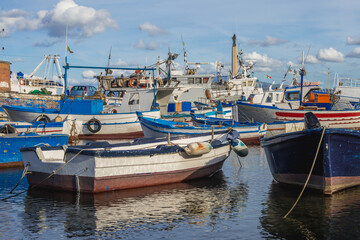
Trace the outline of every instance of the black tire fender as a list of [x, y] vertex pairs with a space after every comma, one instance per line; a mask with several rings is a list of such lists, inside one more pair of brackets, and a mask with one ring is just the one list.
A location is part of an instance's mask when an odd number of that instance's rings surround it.
[[40, 122], [40, 121], [43, 122], [47, 123], [50, 122], [50, 118], [46, 115], [39, 115], [35, 120], [35, 121]]
[[[101, 130], [101, 126], [102, 126], [100, 121], [98, 119], [94, 118], [90, 119], [87, 123], [87, 129], [92, 133], [96, 133], [100, 131]], [[97, 125], [97, 128], [93, 128], [92, 125]]]

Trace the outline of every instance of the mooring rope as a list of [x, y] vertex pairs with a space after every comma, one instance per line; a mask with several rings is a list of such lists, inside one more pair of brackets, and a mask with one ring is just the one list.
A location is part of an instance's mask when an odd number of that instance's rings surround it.
[[14, 187], [9, 193], [11, 194], [17, 187], [25, 176], [26, 176], [29, 165], [29, 162], [25, 167], [23, 171], [22, 176], [20, 179]]
[[[41, 181], [35, 185], [31, 186], [30, 188], [16, 194], [5, 198], [0, 199], [2, 201], [4, 201], [11, 198], [22, 194], [26, 192], [30, 189], [33, 189], [37, 187], [45, 181], [54, 175], [69, 163], [83, 151], [86, 149], [82, 149], [68, 161], [59, 168], [51, 173], [51, 174]], [[18, 185], [25, 175], [28, 174], [27, 169], [26, 167], [26, 173], [24, 170], [22, 178], [20, 180], [17, 185]], [[10, 192], [11, 193], [15, 188]]]
[[315, 165], [316, 161], [320, 148], [322, 142], [326, 127], [324, 127], [322, 133], [317, 149], [314, 160], [313, 161], [312, 166], [309, 173], [306, 181], [300, 194], [292, 207], [288, 212], [287, 214], [282, 217], [285, 218], [290, 214], [297, 204], [301, 197], [308, 183], [310, 178]]

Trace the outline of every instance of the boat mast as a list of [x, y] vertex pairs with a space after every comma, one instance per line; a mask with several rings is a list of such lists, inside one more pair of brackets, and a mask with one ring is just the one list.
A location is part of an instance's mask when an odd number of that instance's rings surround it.
[[300, 106], [302, 106], [303, 102], [302, 103], [303, 87], [303, 78], [306, 74], [305, 68], [304, 65], [304, 52], [302, 52], [302, 68], [300, 70], [301, 81], [300, 90], [300, 96], [299, 100], [300, 102]]

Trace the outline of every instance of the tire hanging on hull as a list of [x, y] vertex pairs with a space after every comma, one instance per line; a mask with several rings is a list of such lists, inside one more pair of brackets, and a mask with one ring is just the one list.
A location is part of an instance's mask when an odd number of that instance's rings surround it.
[[[87, 122], [87, 129], [92, 133], [96, 133], [100, 131], [101, 130], [101, 126], [102, 126], [100, 121], [98, 119], [94, 118], [93, 118]], [[94, 125], [98, 127], [93, 128]]]

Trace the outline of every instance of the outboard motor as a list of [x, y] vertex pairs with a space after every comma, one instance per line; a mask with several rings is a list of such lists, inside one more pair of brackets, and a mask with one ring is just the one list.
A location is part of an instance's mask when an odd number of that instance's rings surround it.
[[320, 128], [321, 126], [321, 125], [318, 119], [313, 112], [307, 112], [306, 114], [305, 112], [304, 119], [305, 129], [313, 129]]

